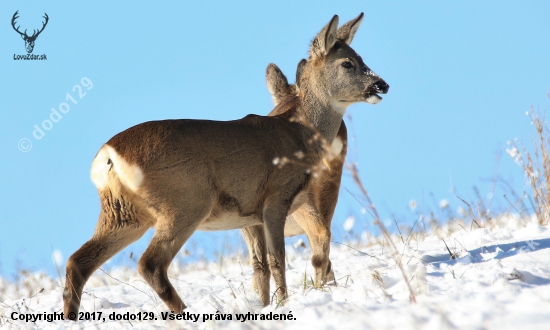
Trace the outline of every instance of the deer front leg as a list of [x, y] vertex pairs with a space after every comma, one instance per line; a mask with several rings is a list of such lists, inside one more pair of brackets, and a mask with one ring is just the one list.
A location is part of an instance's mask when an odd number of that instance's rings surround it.
[[289, 207], [283, 203], [266, 202], [263, 214], [264, 226], [267, 250], [267, 258], [270, 270], [275, 282], [278, 303], [281, 304], [287, 299], [287, 292], [285, 268], [284, 224]]
[[320, 287], [330, 281], [334, 280], [334, 276], [332, 270], [331, 263], [329, 259], [331, 234], [330, 229], [330, 221], [323, 217], [313, 204], [311, 200], [304, 204], [295, 212], [291, 215], [305, 231], [311, 246], [313, 254], [311, 261], [315, 273], [314, 284], [316, 287]]
[[319, 226], [316, 231], [309, 240], [312, 245], [314, 254], [311, 260], [313, 266], [315, 270], [315, 287], [320, 287], [329, 282], [334, 280], [334, 275], [329, 257], [330, 249], [330, 240], [331, 236], [330, 229], [324, 228], [323, 226]]
[[270, 273], [267, 260], [267, 252], [265, 240], [264, 229], [262, 225], [257, 225], [241, 229], [244, 238], [248, 247], [250, 260], [254, 272], [252, 288], [257, 291], [265, 307], [270, 303], [270, 295], [269, 291], [270, 283]]
[[[341, 139], [342, 147], [339, 155], [331, 160], [329, 168], [322, 171], [316, 179], [312, 186], [313, 196], [304, 207], [305, 211], [310, 214], [310, 219], [305, 218], [305, 223], [298, 222], [306, 232], [313, 251], [312, 264], [315, 269], [315, 286], [319, 287], [331, 281], [335, 280], [330, 259], [329, 259], [331, 235], [331, 223], [338, 199], [338, 195], [340, 186], [344, 163], [347, 152], [347, 129], [345, 124], [342, 120], [337, 136]], [[297, 219], [304, 221], [304, 219]]]

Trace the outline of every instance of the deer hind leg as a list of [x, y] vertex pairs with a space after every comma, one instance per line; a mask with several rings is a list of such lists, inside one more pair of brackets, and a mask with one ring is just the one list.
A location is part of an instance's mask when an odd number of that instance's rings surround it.
[[64, 310], [64, 318], [69, 319], [69, 314], [78, 315], [82, 293], [85, 284], [94, 271], [98, 269], [101, 265], [117, 253], [133, 242], [137, 240], [150, 228], [150, 224], [144, 222], [130, 216], [127, 218], [120, 218], [123, 212], [113, 213], [102, 210], [98, 225], [94, 234], [91, 239], [87, 242], [69, 258], [66, 268], [66, 284], [63, 292]]
[[169, 212], [165, 212], [165, 214], [177, 214], [169, 217], [159, 217], [155, 234], [150, 244], [138, 262], [138, 270], [141, 275], [173, 313], [182, 313], [186, 306], [183, 302], [170, 282], [167, 274], [168, 268], [173, 259], [186, 241], [194, 232], [209, 211], [205, 208], [194, 209], [182, 207], [183, 210], [187, 210], [185, 215]]
[[283, 303], [287, 298], [287, 292], [285, 268], [284, 224], [286, 218], [289, 207], [281, 203], [270, 201], [266, 201], [263, 211], [264, 229], [264, 233], [266, 241], [267, 253], [267, 259], [271, 273], [274, 279], [276, 290], [278, 303]]
[[244, 228], [241, 231], [248, 247], [251, 264], [254, 271], [252, 288], [259, 294], [261, 300], [266, 307], [269, 303], [270, 297], [269, 289], [270, 273], [267, 260], [267, 252], [263, 225], [257, 225]]

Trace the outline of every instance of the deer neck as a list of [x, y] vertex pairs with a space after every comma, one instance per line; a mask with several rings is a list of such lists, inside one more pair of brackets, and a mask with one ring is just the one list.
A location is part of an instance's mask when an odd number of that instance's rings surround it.
[[310, 93], [306, 90], [301, 90], [301, 114], [309, 124], [313, 126], [323, 137], [327, 142], [332, 143], [341, 125], [342, 119], [347, 107], [347, 105], [336, 104], [330, 100], [327, 93]]

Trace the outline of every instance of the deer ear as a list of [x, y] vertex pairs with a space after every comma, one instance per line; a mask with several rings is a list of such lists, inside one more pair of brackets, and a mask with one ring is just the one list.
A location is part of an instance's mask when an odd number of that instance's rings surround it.
[[327, 54], [334, 45], [336, 41], [336, 34], [339, 20], [338, 15], [334, 15], [330, 22], [322, 29], [314, 39], [311, 45], [310, 50], [310, 58], [321, 58]]
[[268, 89], [270, 94], [274, 95], [280, 91], [285, 89], [289, 87], [288, 81], [286, 77], [275, 63], [270, 63], [266, 70], [266, 81]]
[[351, 20], [339, 28], [337, 32], [337, 39], [344, 41], [346, 44], [350, 45], [363, 19], [364, 15], [362, 11], [359, 16], [356, 18]]
[[307, 62], [307, 60], [306, 59], [302, 59], [299, 63], [297, 67], [295, 84], [297, 89], [298, 90], [299, 90], [300, 84], [300, 80], [306, 64]]
[[272, 97], [273, 103], [277, 105], [287, 96], [291, 94], [291, 88], [286, 77], [279, 68], [278, 66], [271, 62], [266, 69], [266, 81], [268, 90]]

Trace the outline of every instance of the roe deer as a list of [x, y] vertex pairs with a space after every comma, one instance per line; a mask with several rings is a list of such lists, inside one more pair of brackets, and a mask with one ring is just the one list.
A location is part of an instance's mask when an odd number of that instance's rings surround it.
[[[331, 155], [332, 160], [328, 159], [324, 161], [326, 168], [320, 169], [316, 176], [311, 179], [307, 200], [293, 213], [286, 217], [284, 236], [291, 236], [306, 234], [310, 243], [313, 253], [312, 262], [315, 272], [314, 286], [319, 287], [333, 280], [334, 275], [329, 257], [331, 234], [331, 222], [337, 202], [343, 168], [347, 150], [347, 131], [344, 121], [342, 120], [339, 130], [331, 148], [336, 153], [340, 151], [338, 155]], [[269, 91], [276, 106], [288, 97], [297, 97], [299, 88], [296, 84], [290, 85], [286, 77], [278, 67], [272, 63], [266, 68], [266, 80]], [[254, 255], [252, 236], [247, 234], [248, 228], [241, 229], [249, 248], [250, 257], [252, 264], [258, 260], [258, 256]], [[306, 61], [304, 58], [298, 65], [296, 76], [296, 82], [298, 83]], [[277, 107], [267, 116], [277, 116], [283, 109]], [[267, 265], [263, 265], [265, 274], [269, 272]], [[345, 26], [338, 30], [339, 33]]]
[[96, 269], [115, 254], [139, 238], [152, 226], [156, 227], [154, 237], [138, 263], [138, 271], [173, 313], [181, 313], [186, 307], [168, 279], [167, 270], [176, 253], [195, 230], [221, 230], [248, 228], [254, 237], [254, 253], [261, 258], [254, 266], [254, 282], [264, 305], [269, 304], [269, 277], [262, 266], [267, 263], [276, 285], [277, 298], [281, 303], [287, 296], [285, 269], [284, 232], [285, 218], [296, 210], [307, 198], [309, 183], [326, 152], [325, 144], [331, 144], [339, 129], [346, 107], [357, 102], [377, 103], [382, 99], [377, 93], [386, 93], [390, 87], [363, 63], [362, 59], [349, 45], [359, 23], [349, 28], [348, 36], [337, 38], [338, 16], [335, 15], [313, 40], [299, 83], [300, 91], [297, 97], [287, 99], [278, 106], [289, 110], [275, 117], [250, 115], [235, 121], [181, 120], [167, 120], [142, 123], [117, 134], [101, 147], [92, 164], [91, 177], [98, 190], [102, 208], [93, 237], [71, 256], [67, 263], [65, 288], [63, 294], [65, 317], [71, 319], [79, 309], [84, 284]]

